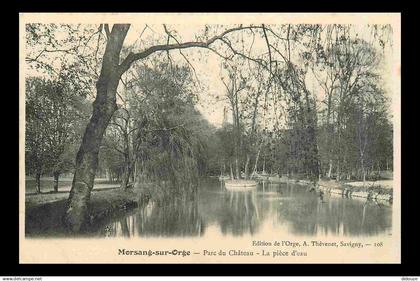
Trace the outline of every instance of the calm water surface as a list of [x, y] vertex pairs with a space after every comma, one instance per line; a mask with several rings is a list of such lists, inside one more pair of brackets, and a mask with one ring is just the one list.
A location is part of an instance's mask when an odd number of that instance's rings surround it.
[[343, 198], [336, 196], [326, 196], [321, 201], [316, 194], [308, 192], [305, 187], [291, 184], [260, 184], [254, 191], [240, 192], [227, 191], [218, 179], [212, 179], [204, 181], [199, 188], [197, 199], [187, 202], [180, 202], [162, 206], [151, 203], [146, 206], [131, 211], [124, 217], [115, 220], [100, 228], [97, 235], [106, 237], [131, 236], [164, 237], [203, 236], [215, 234], [226, 236], [262, 235], [266, 232], [299, 235], [358, 236], [389, 235], [392, 229], [392, 211], [391, 207], [364, 200]]

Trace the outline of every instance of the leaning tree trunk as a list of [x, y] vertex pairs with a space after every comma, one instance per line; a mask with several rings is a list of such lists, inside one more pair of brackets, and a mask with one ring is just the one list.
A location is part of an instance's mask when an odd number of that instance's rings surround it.
[[124, 190], [127, 189], [129, 181], [129, 175], [128, 168], [126, 167], [123, 172], [121, 181], [120, 188]]
[[126, 161], [122, 177], [122, 179], [121, 183], [120, 188], [125, 190], [126, 189], [128, 188], [130, 180], [132, 173], [132, 164], [131, 164], [129, 159], [126, 159]]
[[97, 94], [93, 106], [93, 113], [85, 131], [82, 142], [76, 157], [76, 165], [75, 172], [64, 218], [64, 223], [70, 230], [75, 232], [80, 230], [85, 224], [87, 220], [88, 206], [98, 163], [98, 154], [100, 145], [105, 131], [113, 114], [117, 110], [116, 99], [116, 92], [122, 72], [119, 65], [119, 58], [123, 43], [130, 25], [114, 24], [111, 33], [107, 29], [108, 39], [105, 51], [100, 75], [96, 85]]

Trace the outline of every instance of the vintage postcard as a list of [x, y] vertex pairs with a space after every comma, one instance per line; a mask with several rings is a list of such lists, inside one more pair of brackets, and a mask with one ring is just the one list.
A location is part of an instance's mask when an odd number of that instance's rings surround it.
[[400, 14], [242, 13], [120, 13], [20, 13], [20, 263], [401, 263], [400, 102], [401, 31]]

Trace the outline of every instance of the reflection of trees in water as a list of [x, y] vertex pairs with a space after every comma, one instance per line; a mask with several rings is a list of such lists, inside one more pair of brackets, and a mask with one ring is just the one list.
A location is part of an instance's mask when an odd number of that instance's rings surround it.
[[226, 235], [256, 234], [265, 220], [273, 221], [274, 225], [284, 225], [292, 233], [300, 235], [313, 235], [320, 234], [346, 236], [355, 235], [374, 235], [388, 230], [391, 226], [391, 208], [380, 206], [372, 202], [365, 203], [360, 200], [325, 196], [323, 204], [316, 194], [308, 192], [306, 188], [294, 185], [272, 184], [259, 185], [257, 190], [242, 192], [221, 191], [218, 183], [210, 188], [204, 189], [194, 201], [179, 200], [174, 202], [160, 205], [149, 203], [122, 219], [115, 221], [102, 230], [101, 236], [121, 237], [126, 236], [199, 236], [204, 234], [206, 226], [215, 224], [220, 226], [220, 231]]
[[135, 220], [132, 214], [131, 216], [129, 216], [118, 219], [102, 228], [100, 232], [100, 236], [107, 237], [118, 237], [122, 236], [125, 237], [129, 237], [133, 235], [134, 234], [134, 230]]
[[223, 200], [225, 205], [223, 209], [226, 212], [221, 216], [220, 223], [222, 234], [226, 234], [230, 233], [236, 235], [241, 235], [247, 233], [253, 234], [257, 231], [259, 224], [260, 220], [256, 202], [256, 191], [237, 192], [229, 191], [224, 194]]
[[323, 202], [314, 194], [309, 194], [305, 191], [302, 195], [296, 196], [296, 200], [284, 201], [278, 208], [277, 213], [279, 218], [284, 218], [291, 223], [293, 232], [297, 234], [307, 234], [311, 235], [318, 234], [347, 235], [370, 235], [377, 234], [384, 231], [391, 226], [390, 221], [391, 210], [383, 206], [379, 206], [372, 202], [367, 202], [363, 203], [358, 200], [333, 198], [329, 197]]
[[268, 193], [276, 193], [276, 195], [283, 195], [286, 189], [287, 189], [287, 185], [286, 184], [276, 183], [263, 182], [258, 186], [258, 191], [264, 195]]
[[112, 237], [119, 236], [129, 237], [137, 235], [142, 236], [201, 236], [204, 232], [205, 227], [204, 222], [198, 213], [197, 200], [177, 200], [173, 202], [157, 206], [157, 204], [151, 203], [141, 207], [134, 214], [125, 217], [106, 226], [104, 230], [104, 235]]

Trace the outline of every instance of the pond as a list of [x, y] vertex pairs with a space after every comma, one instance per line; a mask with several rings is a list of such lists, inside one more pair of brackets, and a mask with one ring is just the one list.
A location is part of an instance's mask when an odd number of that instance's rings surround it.
[[249, 191], [227, 191], [218, 179], [210, 179], [201, 183], [198, 189], [198, 194], [194, 200], [186, 202], [176, 202], [160, 206], [153, 203], [133, 210], [122, 217], [114, 220], [99, 228], [95, 235], [106, 237], [140, 237], [188, 237], [216, 235], [229, 236], [262, 235], [266, 232], [288, 234], [298, 236], [308, 235], [313, 236], [360, 236], [389, 235], [392, 230], [392, 207], [364, 200], [343, 198], [325, 195], [322, 200], [315, 194], [308, 191], [306, 187], [293, 184], [259, 184], [256, 189]]

